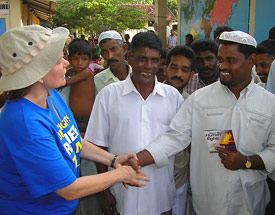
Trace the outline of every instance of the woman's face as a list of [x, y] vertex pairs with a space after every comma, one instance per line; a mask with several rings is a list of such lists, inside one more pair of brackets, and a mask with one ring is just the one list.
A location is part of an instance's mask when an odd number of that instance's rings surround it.
[[66, 69], [69, 64], [69, 62], [63, 58], [63, 51], [60, 55], [59, 59], [55, 66], [52, 69], [43, 79], [46, 83], [49, 90], [55, 89], [65, 85], [66, 81], [65, 79]]

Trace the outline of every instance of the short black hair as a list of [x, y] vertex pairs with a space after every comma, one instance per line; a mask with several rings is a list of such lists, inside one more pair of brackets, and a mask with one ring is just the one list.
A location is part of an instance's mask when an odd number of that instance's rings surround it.
[[163, 58], [167, 59], [166, 58], [168, 53], [168, 48], [163, 47], [160, 53], [160, 57]]
[[192, 42], [193, 42], [193, 38], [192, 34], [189, 33], [188, 35], [187, 33], [185, 37], [190, 39], [191, 41]]
[[269, 39], [275, 39], [275, 26], [273, 27], [269, 30]]
[[193, 42], [192, 41], [191, 47], [194, 51], [196, 53], [203, 51], [210, 51], [216, 55], [217, 56], [218, 51], [218, 47], [216, 43], [212, 40], [207, 38], [202, 38], [204, 39], [199, 39]]
[[145, 32], [140, 32], [136, 34], [133, 38], [131, 44], [131, 48], [130, 48], [131, 53], [132, 53], [136, 52], [138, 48], [143, 47], [147, 47], [149, 48], [158, 50], [160, 53], [162, 49], [162, 42], [161, 40], [156, 34], [149, 31]]
[[271, 56], [275, 57], [275, 39], [269, 39], [262, 41], [259, 45], [258, 43], [256, 50], [258, 55], [259, 54], [267, 54]]
[[194, 67], [195, 55], [194, 51], [190, 47], [181, 45], [176, 45], [178, 46], [175, 46], [171, 49], [170, 50], [167, 55], [166, 60], [166, 66], [170, 66], [169, 65], [171, 61], [172, 56], [182, 55], [189, 59], [191, 62], [192, 64], [191, 69], [192, 71]]
[[75, 38], [69, 43], [68, 48], [69, 52], [69, 56], [72, 56], [74, 54], [79, 54], [77, 55], [83, 54], [88, 55], [90, 57], [92, 53], [92, 47], [88, 41], [83, 39], [77, 38]]
[[231, 41], [223, 40], [219, 40], [219, 44], [230, 45], [237, 44], [238, 46], [238, 51], [243, 54], [245, 55], [246, 59], [251, 55], [254, 54], [256, 54], [256, 48], [254, 46], [250, 45], [242, 44]]
[[226, 31], [233, 31], [233, 29], [231, 27], [227, 26], [220, 26], [215, 29], [217, 30], [214, 30], [214, 40], [222, 33]]

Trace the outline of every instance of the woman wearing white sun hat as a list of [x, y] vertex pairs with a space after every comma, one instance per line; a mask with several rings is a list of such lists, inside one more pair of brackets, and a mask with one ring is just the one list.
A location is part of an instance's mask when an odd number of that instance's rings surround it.
[[[139, 180], [148, 180], [142, 172], [136, 172], [130, 167], [123, 167], [119, 164], [131, 157], [137, 158], [135, 154], [127, 154], [118, 157], [105, 151], [86, 141], [82, 140], [72, 115], [62, 99], [54, 89], [65, 84], [65, 74], [68, 63], [63, 57], [63, 48], [69, 32], [66, 28], [60, 27], [52, 30], [36, 25], [13, 28], [0, 37], [0, 69], [2, 76], [0, 80], [0, 91], [5, 92], [6, 100], [5, 104], [0, 115], [0, 172], [0, 206], [1, 214], [56, 214], [72, 214], [77, 206], [77, 199], [103, 190], [115, 183], [122, 182], [135, 186], [144, 186]], [[80, 157], [102, 163], [117, 168], [113, 171], [102, 174], [78, 178]]]

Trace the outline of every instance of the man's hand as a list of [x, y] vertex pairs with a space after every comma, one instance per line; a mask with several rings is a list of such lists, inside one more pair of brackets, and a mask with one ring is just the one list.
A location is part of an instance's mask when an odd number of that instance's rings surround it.
[[101, 208], [104, 215], [117, 215], [118, 213], [116, 207], [116, 202], [115, 198], [110, 191], [109, 187], [108, 189], [105, 190], [101, 192]]
[[138, 172], [139, 170], [140, 172], [141, 168], [142, 167], [138, 166], [138, 160], [137, 155], [132, 153], [128, 153], [118, 157], [115, 162], [114, 164], [114, 168], [116, 168], [120, 165], [126, 165], [131, 166], [134, 170]]
[[239, 152], [233, 152], [226, 149], [220, 147], [216, 147], [216, 149], [220, 152], [219, 155], [220, 159], [221, 157], [221, 162], [224, 166], [224, 167], [228, 169], [233, 170], [243, 169], [247, 160], [246, 156], [243, 155]]
[[128, 160], [123, 163], [123, 165], [131, 166], [136, 172], [140, 172], [141, 170], [141, 166], [138, 165], [138, 160], [134, 158], [129, 158]]

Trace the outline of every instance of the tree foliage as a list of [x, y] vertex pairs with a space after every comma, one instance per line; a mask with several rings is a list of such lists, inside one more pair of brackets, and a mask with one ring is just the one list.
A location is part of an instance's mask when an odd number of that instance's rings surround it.
[[[134, 29], [139, 29], [144, 28], [145, 24], [145, 19], [146, 15], [142, 9], [131, 7], [123, 7], [122, 4], [154, 4], [156, 0], [56, 0], [56, 9], [54, 15], [51, 20], [49, 28], [50, 27], [64, 26], [74, 33], [77, 29], [79, 33], [86, 34], [98, 34], [103, 31], [112, 29], [122, 33], [123, 30]], [[177, 4], [178, 4], [177, 0], [167, 0], [167, 4], [171, 11], [177, 16], [178, 12]]]
[[[74, 32], [77, 28], [79, 32], [87, 34], [99, 34], [100, 32], [112, 29], [121, 32], [128, 29], [139, 29], [145, 27], [145, 18], [146, 14], [141, 9], [132, 7], [125, 7], [121, 5], [125, 2], [123, 1], [113, 0], [62, 0], [55, 3], [57, 4], [54, 16], [53, 16], [51, 21], [52, 27], [63, 26]], [[130, 1], [124, 1], [129, 3]]]
[[[167, 0], [167, 5], [168, 7], [177, 18], [178, 12], [178, 0]], [[132, 0], [131, 2], [133, 3], [140, 4], [155, 4], [155, 0]]]

